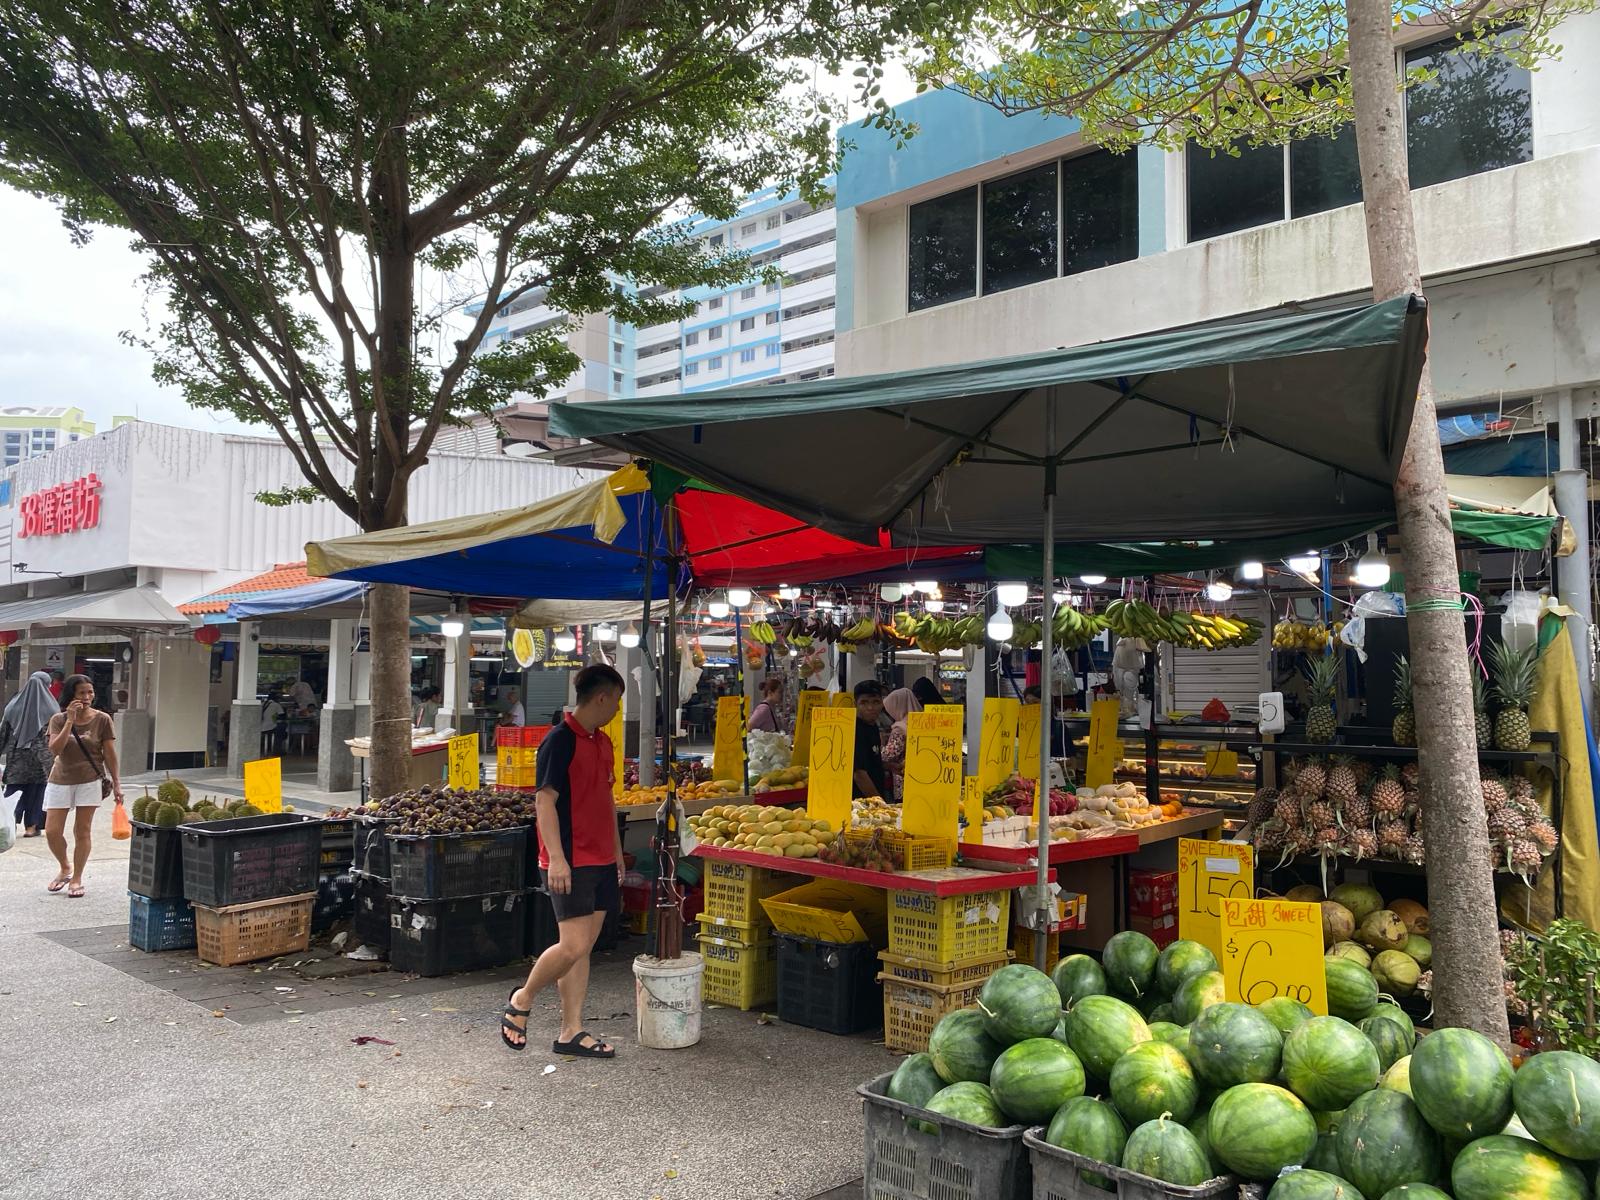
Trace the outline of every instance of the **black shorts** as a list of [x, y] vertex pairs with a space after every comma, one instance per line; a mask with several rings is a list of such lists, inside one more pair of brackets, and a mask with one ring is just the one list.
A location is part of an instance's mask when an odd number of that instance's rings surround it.
[[542, 888], [550, 897], [557, 922], [588, 916], [597, 912], [609, 914], [620, 910], [620, 893], [615, 863], [606, 865], [575, 867], [571, 869], [571, 890], [565, 894], [554, 893], [549, 887], [549, 872], [541, 867], [540, 871]]

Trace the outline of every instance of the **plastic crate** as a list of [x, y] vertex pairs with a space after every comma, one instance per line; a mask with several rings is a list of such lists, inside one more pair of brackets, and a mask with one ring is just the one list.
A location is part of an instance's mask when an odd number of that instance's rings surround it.
[[[886, 1093], [891, 1074], [885, 1074], [857, 1088], [864, 1104], [865, 1161], [862, 1185], [864, 1200], [1032, 1200], [1032, 1166], [1021, 1125], [997, 1129], [977, 1126], [890, 1099]], [[927, 1132], [922, 1125], [933, 1125], [934, 1132]]]
[[986, 955], [951, 964], [933, 963], [917, 958], [884, 951], [878, 954], [883, 974], [888, 977], [909, 982], [947, 987], [951, 985], [985, 981], [997, 970], [1013, 959], [1009, 951], [996, 955]]
[[[1242, 1190], [1239, 1179], [1231, 1176], [1221, 1176], [1192, 1187], [1171, 1184], [1055, 1147], [1042, 1139], [1043, 1127], [1026, 1131], [1023, 1141], [1029, 1155], [1032, 1178], [1032, 1200], [1102, 1200], [1110, 1195], [1123, 1200], [1239, 1200], [1243, 1196], [1260, 1193], [1257, 1189]], [[1085, 1180], [1089, 1173], [1110, 1182], [1111, 1190]]]
[[496, 747], [537, 748], [555, 726], [546, 724], [527, 726], [500, 726], [496, 728]]
[[525, 886], [527, 826], [472, 833], [388, 836], [392, 894], [413, 899], [451, 899], [523, 891]]
[[894, 1052], [915, 1053], [925, 1051], [934, 1028], [942, 1017], [976, 1002], [984, 985], [984, 979], [946, 985], [917, 983], [880, 973], [877, 978], [883, 984], [883, 1022], [885, 1047]]
[[354, 837], [355, 819], [350, 817], [340, 818], [323, 818], [322, 823], [321, 847], [319, 857], [319, 866], [323, 873], [328, 873], [330, 869], [351, 867], [354, 857]]
[[230, 966], [305, 950], [309, 943], [311, 913], [316, 897], [315, 891], [304, 894], [220, 907], [194, 905], [196, 939], [199, 958], [220, 966]]
[[321, 843], [321, 821], [296, 813], [273, 813], [179, 826], [182, 837], [184, 894], [192, 903], [212, 908], [226, 908], [315, 892]]
[[877, 980], [877, 959], [873, 947], [866, 942], [833, 943], [780, 934], [776, 937], [777, 959], [777, 1014], [786, 1023], [846, 1035], [878, 1027], [882, 1013], [882, 989]]
[[705, 1001], [746, 1010], [776, 999], [777, 973], [775, 942], [770, 939], [749, 943], [732, 937], [708, 936], [702, 927], [698, 948], [704, 962], [703, 993]]
[[956, 846], [954, 840], [911, 835], [896, 829], [880, 828], [876, 829], [850, 829], [844, 833], [847, 844], [853, 847], [864, 846], [876, 838], [898, 863], [901, 871], [915, 871], [937, 869], [951, 866], [955, 860]]
[[555, 917], [550, 897], [542, 889], [534, 888], [527, 891], [527, 905], [525, 949], [529, 956], [536, 957], [559, 940], [559, 927]]
[[128, 939], [130, 945], [142, 951], [155, 952], [193, 948], [196, 944], [195, 919], [192, 905], [180, 896], [154, 899], [129, 891], [130, 907]]
[[527, 893], [518, 890], [486, 895], [440, 899], [419, 899], [392, 895], [390, 902], [390, 961], [393, 969], [426, 976], [493, 968], [525, 957]]
[[130, 893], [154, 900], [184, 898], [183, 858], [182, 838], [177, 828], [162, 828], [143, 822], [132, 822], [132, 836], [130, 841], [128, 886]]
[[895, 953], [918, 958], [934, 964], [953, 964], [965, 960], [1005, 952], [1010, 922], [1010, 890], [1001, 890], [941, 898], [928, 892], [895, 890], [888, 893], [888, 949]]
[[311, 929], [313, 935], [326, 931], [338, 922], [351, 920], [354, 913], [354, 881], [346, 868], [325, 871], [319, 876], [316, 899], [312, 910]]
[[520, 786], [522, 782], [520, 765], [517, 761], [515, 747], [501, 745], [496, 748], [495, 784], [497, 788], [512, 788]]
[[353, 938], [357, 943], [365, 945], [387, 956], [389, 951], [390, 937], [389, 909], [390, 889], [388, 880], [358, 872], [351, 872], [354, 888], [353, 910], [351, 920]]
[[787, 888], [794, 882], [793, 878], [780, 872], [739, 863], [711, 859], [707, 861], [702, 881], [705, 896], [704, 917], [731, 922], [764, 922], [766, 917], [760, 901]]
[[[1016, 961], [1029, 965], [1037, 965], [1035, 957], [1035, 931], [1024, 926], [1015, 925], [1012, 931], [1012, 947]], [[1046, 951], [1044, 971], [1050, 974], [1060, 959], [1060, 933], [1052, 931], [1043, 934], [1046, 944]]]
[[391, 874], [389, 845], [385, 835], [387, 829], [399, 820], [393, 817], [362, 816], [354, 819], [353, 840], [353, 870], [370, 876], [388, 880]]

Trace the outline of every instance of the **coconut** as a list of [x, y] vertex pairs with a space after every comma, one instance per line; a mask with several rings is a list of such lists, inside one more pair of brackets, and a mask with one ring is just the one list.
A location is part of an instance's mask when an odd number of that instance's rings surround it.
[[1402, 997], [1410, 996], [1415, 990], [1421, 970], [1414, 958], [1400, 950], [1385, 950], [1377, 955], [1371, 967], [1372, 973], [1381, 990], [1395, 996]]
[[1289, 901], [1319, 903], [1324, 900], [1324, 895], [1320, 888], [1312, 884], [1302, 884], [1289, 889], [1284, 898]]
[[1369, 914], [1384, 907], [1382, 896], [1377, 890], [1369, 885], [1346, 883], [1334, 888], [1329, 898], [1345, 906], [1351, 913], [1358, 925]]
[[1420, 968], [1425, 970], [1430, 967], [1432, 954], [1431, 943], [1428, 939], [1411, 933], [1407, 938], [1405, 944], [1402, 948], [1405, 953], [1416, 961]]
[[1355, 936], [1358, 942], [1376, 952], [1388, 950], [1401, 951], [1405, 945], [1408, 934], [1403, 923], [1395, 913], [1387, 909], [1379, 909], [1367, 915], [1360, 923]]
[[1334, 901], [1325, 901], [1320, 904], [1324, 945], [1328, 948], [1351, 939], [1356, 929], [1356, 922], [1354, 916], [1349, 909]]
[[1370, 968], [1372, 955], [1367, 949], [1353, 941], [1342, 941], [1330, 948], [1325, 955], [1329, 958], [1341, 958], [1355, 962], [1364, 969]]
[[1431, 919], [1428, 909], [1419, 902], [1409, 899], [1398, 899], [1388, 906], [1404, 923], [1409, 933], [1425, 936], [1430, 932]]

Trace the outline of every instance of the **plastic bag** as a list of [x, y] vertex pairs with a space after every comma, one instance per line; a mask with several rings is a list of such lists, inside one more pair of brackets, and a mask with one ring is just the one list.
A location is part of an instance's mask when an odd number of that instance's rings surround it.
[[0, 853], [15, 847], [17, 839], [16, 825], [14, 811], [14, 802], [11, 797], [14, 793], [0, 799]]
[[1366, 619], [1374, 617], [1396, 617], [1404, 615], [1404, 599], [1400, 594], [1375, 590], [1366, 593], [1359, 598], [1352, 608], [1351, 615], [1340, 632], [1338, 640], [1356, 651], [1359, 661], [1366, 662], [1367, 656], [1364, 649]]
[[126, 840], [131, 838], [132, 827], [130, 818], [122, 800], [118, 799], [115, 804], [112, 816], [112, 837], [116, 840]]

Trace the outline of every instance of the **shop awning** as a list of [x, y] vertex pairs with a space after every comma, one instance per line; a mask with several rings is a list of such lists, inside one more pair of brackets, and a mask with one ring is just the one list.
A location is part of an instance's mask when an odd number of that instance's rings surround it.
[[[876, 545], [879, 529], [891, 529], [895, 545], [1036, 544], [1043, 540], [1042, 479], [1048, 459], [1058, 472], [1057, 539], [1069, 542], [1188, 541], [1302, 536], [1331, 527], [1373, 528], [1394, 517], [1392, 486], [1404, 451], [1426, 339], [1426, 307], [1417, 296], [1350, 310], [1297, 314], [1237, 324], [1166, 332], [988, 362], [774, 387], [721, 389], [682, 397], [551, 404], [551, 433], [592, 440], [649, 458], [857, 543]], [[1044, 447], [1047, 407], [1055, 412], [1055, 444]]]
[[15, 601], [0, 605], [0, 629], [21, 630], [33, 625], [54, 626], [72, 625], [153, 630], [189, 628], [192, 623], [152, 587], [142, 586], [93, 592], [75, 592]]
[[[1446, 482], [1451, 508], [1452, 527], [1457, 536], [1516, 550], [1541, 550], [1550, 544], [1552, 533], [1560, 521], [1546, 477], [1447, 475]], [[1557, 548], [1560, 554], [1570, 554], [1573, 547], [1569, 545]]]

